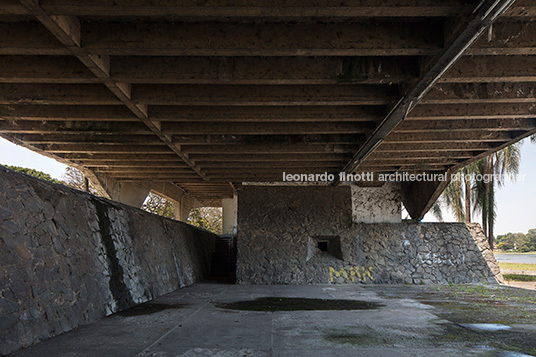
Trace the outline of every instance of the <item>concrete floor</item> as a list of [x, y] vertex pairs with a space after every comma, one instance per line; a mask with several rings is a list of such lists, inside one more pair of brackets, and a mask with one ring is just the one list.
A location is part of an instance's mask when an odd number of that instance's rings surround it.
[[[141, 307], [117, 314], [15, 353], [14, 356], [283, 356], [467, 356], [521, 356], [536, 353], [536, 296], [535, 292], [506, 287], [464, 286], [388, 286], [340, 285], [318, 286], [251, 286], [227, 285], [207, 282], [188, 287], [169, 294]], [[224, 309], [217, 304], [256, 299], [262, 297], [296, 297], [326, 299], [360, 300], [381, 303], [381, 308], [369, 310], [339, 311], [247, 311]], [[490, 325], [469, 325], [488, 322], [499, 323], [507, 330], [485, 331]]]

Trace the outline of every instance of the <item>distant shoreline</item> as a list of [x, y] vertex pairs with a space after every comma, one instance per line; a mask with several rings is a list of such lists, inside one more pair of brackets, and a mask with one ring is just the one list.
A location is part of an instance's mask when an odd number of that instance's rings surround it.
[[496, 255], [498, 254], [503, 255], [511, 255], [515, 254], [526, 255], [532, 255], [536, 254], [536, 251], [526, 252], [509, 252], [497, 251], [492, 252]]

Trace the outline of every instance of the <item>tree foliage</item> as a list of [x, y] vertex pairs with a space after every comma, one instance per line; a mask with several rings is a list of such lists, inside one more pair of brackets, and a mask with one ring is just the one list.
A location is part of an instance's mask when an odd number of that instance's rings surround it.
[[536, 251], [536, 229], [530, 229], [526, 234], [522, 233], [510, 233], [503, 235], [497, 236], [497, 249], [508, 251], [523, 252]]
[[[68, 186], [79, 190], [86, 191], [86, 179], [83, 173], [75, 168], [71, 167], [67, 167], [62, 177], [64, 184]], [[88, 182], [88, 188], [90, 193], [94, 195], [98, 195], [98, 191], [92, 186], [90, 182]]]
[[174, 207], [171, 201], [167, 200], [164, 198], [156, 194], [151, 192], [147, 197], [141, 208], [146, 211], [152, 213], [173, 219], [175, 216]]
[[34, 169], [26, 168], [22, 167], [5, 165], [5, 167], [6, 167], [14, 171], [26, 174], [35, 177], [49, 181], [58, 184], [63, 184], [65, 183], [61, 181], [53, 178], [48, 174]]
[[218, 207], [203, 207], [192, 209], [186, 222], [193, 225], [213, 232], [217, 234], [222, 234], [222, 209]]
[[[494, 243], [494, 228], [496, 217], [496, 209], [495, 192], [497, 188], [505, 184], [504, 176], [509, 175], [514, 178], [519, 173], [519, 169], [521, 157], [521, 143], [516, 143], [488, 156], [470, 164], [461, 169], [457, 174], [457, 179], [452, 181], [446, 188], [439, 200], [440, 203], [447, 206], [454, 214], [455, 218], [459, 221], [471, 222], [471, 209], [475, 212], [480, 213], [482, 220], [482, 227], [492, 247]], [[488, 175], [489, 180], [475, 180], [475, 175]]]

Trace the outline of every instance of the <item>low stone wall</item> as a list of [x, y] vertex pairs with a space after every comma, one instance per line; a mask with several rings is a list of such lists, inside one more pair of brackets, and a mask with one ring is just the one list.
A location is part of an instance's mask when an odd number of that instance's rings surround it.
[[205, 278], [209, 274], [211, 254], [215, 243], [216, 235], [181, 222], [170, 220], [75, 190], [17, 173], [0, 166], [0, 355], [67, 331], [115, 312], [152, 299]]
[[[498, 266], [478, 224], [466, 225], [462, 223], [353, 223], [352, 218], [352, 205], [349, 187], [246, 187], [239, 192], [238, 203], [238, 245], [237, 282], [244, 284], [316, 284], [355, 283], [407, 283], [414, 284], [495, 282], [497, 277], [501, 280]], [[327, 251], [318, 249], [321, 243]]]

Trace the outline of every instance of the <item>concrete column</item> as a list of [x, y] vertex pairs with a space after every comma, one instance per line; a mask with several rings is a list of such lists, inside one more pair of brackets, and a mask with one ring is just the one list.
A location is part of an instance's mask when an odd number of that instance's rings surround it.
[[192, 208], [194, 208], [194, 202], [186, 197], [183, 197], [180, 202], [176, 201], [172, 201], [174, 207], [175, 215], [175, 219], [181, 221], [186, 222], [189, 214]]
[[135, 207], [140, 208], [145, 200], [150, 191], [149, 188], [132, 183], [124, 182], [118, 182], [115, 186], [111, 195], [112, 200], [113, 200]]
[[237, 197], [236, 195], [231, 198], [222, 199], [222, 216], [223, 234], [237, 234], [237, 212], [238, 208], [237, 203]]

